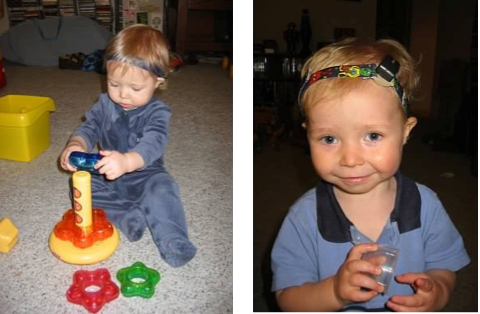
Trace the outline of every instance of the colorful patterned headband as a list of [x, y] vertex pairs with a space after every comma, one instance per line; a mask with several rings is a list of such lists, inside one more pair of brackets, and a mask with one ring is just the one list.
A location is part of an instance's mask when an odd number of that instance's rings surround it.
[[301, 103], [301, 99], [304, 93], [309, 86], [318, 81], [330, 78], [360, 78], [367, 79], [379, 76], [389, 83], [391, 87], [395, 88], [395, 90], [400, 99], [405, 112], [407, 109], [408, 101], [400, 84], [396, 76], [399, 69], [399, 65], [397, 61], [390, 56], [386, 56], [379, 65], [375, 64], [347, 65], [336, 66], [323, 69], [315, 72], [309, 71], [298, 95], [298, 102], [300, 111], [304, 117], [305, 115]]
[[113, 60], [114, 60], [127, 63], [152, 73], [156, 75], [158, 77], [164, 77], [164, 73], [161, 68], [157, 67], [153, 65], [149, 64], [143, 60], [137, 59], [131, 59], [126, 62], [120, 58], [119, 58], [115, 55], [111, 55], [113, 56], [108, 57], [108, 61]]

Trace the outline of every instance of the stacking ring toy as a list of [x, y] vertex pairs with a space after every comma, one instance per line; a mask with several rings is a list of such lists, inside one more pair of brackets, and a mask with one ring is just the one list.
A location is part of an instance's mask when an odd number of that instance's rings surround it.
[[83, 171], [79, 171], [73, 174], [73, 184], [74, 208], [69, 210], [63, 215], [63, 219], [56, 225], [49, 239], [49, 245], [52, 252], [56, 257], [65, 262], [72, 264], [80, 265], [93, 264], [105, 260], [113, 254], [118, 246], [119, 242], [119, 234], [115, 227], [109, 222], [105, 213], [100, 209], [92, 209], [91, 192], [91, 176], [89, 172]]
[[105, 304], [115, 299], [119, 296], [119, 288], [111, 279], [109, 271], [105, 268], [101, 268], [93, 271], [83, 270], [76, 271], [73, 276], [73, 282], [66, 294], [67, 300], [72, 303], [82, 305], [91, 313], [96, 313], [101, 310]]
[[142, 262], [135, 262], [132, 266], [125, 268], [119, 270], [116, 275], [117, 279], [121, 284], [121, 292], [123, 296], [128, 297], [139, 296], [145, 298], [150, 298], [154, 295], [155, 291], [155, 287], [159, 282], [161, 277], [159, 273], [155, 269], [147, 268]]
[[70, 153], [69, 159], [69, 163], [75, 167], [79, 170], [87, 171], [94, 174], [99, 174], [98, 170], [94, 168], [95, 164], [104, 157], [99, 154], [91, 154], [75, 151]]

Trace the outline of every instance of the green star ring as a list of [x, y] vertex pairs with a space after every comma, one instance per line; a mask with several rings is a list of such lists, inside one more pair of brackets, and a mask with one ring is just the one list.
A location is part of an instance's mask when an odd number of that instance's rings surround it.
[[132, 266], [121, 269], [117, 272], [116, 278], [120, 282], [121, 286], [121, 292], [123, 296], [128, 297], [139, 296], [145, 298], [150, 298], [154, 295], [155, 291], [155, 287], [159, 282], [161, 277], [158, 271], [147, 267], [141, 262], [135, 262]]

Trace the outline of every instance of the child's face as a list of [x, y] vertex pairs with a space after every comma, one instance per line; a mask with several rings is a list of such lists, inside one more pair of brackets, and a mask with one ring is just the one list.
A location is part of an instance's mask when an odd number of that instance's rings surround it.
[[134, 66], [129, 66], [121, 64], [117, 61], [108, 61], [107, 66], [107, 77], [108, 93], [111, 99], [125, 110], [131, 110], [146, 105], [152, 97], [155, 90], [163, 80], [163, 78], [155, 78], [152, 74], [145, 70]]
[[416, 118], [409, 118], [405, 123], [400, 109], [389, 88], [382, 87], [371, 81], [354, 90], [340, 97], [335, 97], [315, 105], [308, 109], [308, 121], [306, 125], [312, 157], [313, 164], [320, 177], [345, 192], [353, 194], [361, 194], [368, 193], [381, 184], [390, 180], [399, 167], [401, 160], [402, 148], [411, 130], [416, 124]]

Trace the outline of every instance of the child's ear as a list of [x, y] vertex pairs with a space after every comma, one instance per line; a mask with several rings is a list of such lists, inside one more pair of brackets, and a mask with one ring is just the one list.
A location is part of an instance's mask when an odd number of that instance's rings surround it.
[[157, 77], [157, 82], [156, 80], [155, 88], [157, 88], [166, 80], [162, 77]]
[[414, 117], [409, 117], [405, 123], [404, 127], [403, 138], [403, 144], [406, 144], [409, 137], [409, 135], [412, 130], [416, 125], [417, 123], [417, 119]]
[[306, 131], [307, 127], [306, 122], [303, 122], [302, 125], [302, 126]]

